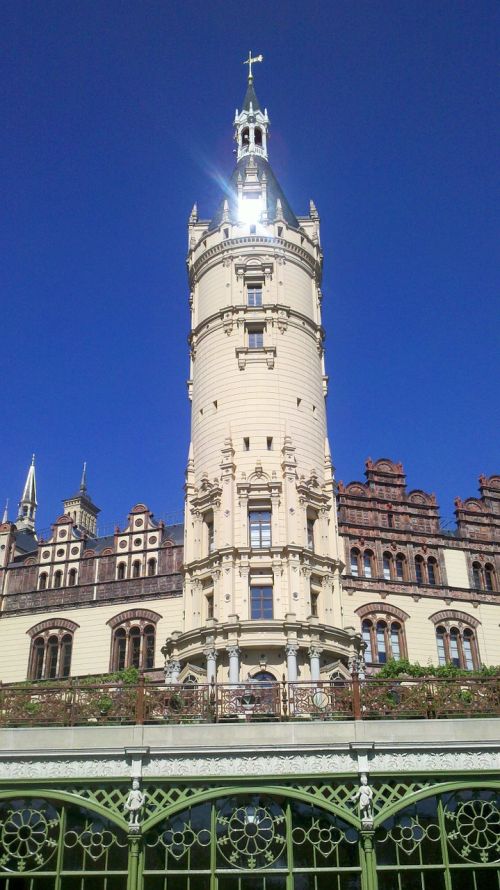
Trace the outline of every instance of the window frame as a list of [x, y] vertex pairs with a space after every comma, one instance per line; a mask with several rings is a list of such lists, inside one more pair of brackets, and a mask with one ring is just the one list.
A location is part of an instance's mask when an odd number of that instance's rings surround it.
[[74, 630], [55, 624], [43, 628], [33, 634], [31, 641], [28, 665], [27, 679], [33, 681], [55, 679], [64, 679], [71, 676], [71, 664], [74, 641]]
[[247, 306], [254, 308], [262, 307], [263, 303], [263, 283], [260, 281], [248, 281], [246, 284]]
[[[272, 511], [270, 507], [251, 507], [248, 511], [248, 525], [249, 547], [253, 550], [258, 550], [269, 549], [272, 545]], [[254, 543], [254, 532], [257, 539], [259, 543]], [[263, 517], [257, 519], [254, 517]]]
[[[273, 584], [250, 584], [250, 620], [272, 620], [274, 617]], [[270, 609], [265, 607], [270, 603]], [[267, 610], [271, 614], [265, 614]]]
[[[437, 622], [435, 626], [435, 633], [438, 656], [438, 662], [440, 666], [450, 664], [460, 669], [470, 671], [480, 669], [481, 665], [476, 630], [469, 625], [465, 624], [460, 620], [450, 619]], [[464, 638], [468, 643], [464, 648]]]

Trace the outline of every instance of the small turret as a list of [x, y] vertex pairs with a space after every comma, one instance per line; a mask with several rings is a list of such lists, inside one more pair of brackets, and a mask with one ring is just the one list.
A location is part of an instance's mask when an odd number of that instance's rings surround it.
[[37, 505], [36, 490], [35, 463], [35, 456], [33, 453], [31, 465], [28, 471], [21, 499], [19, 502], [19, 510], [16, 522], [17, 529], [33, 533], [35, 532], [35, 521]]
[[79, 490], [75, 495], [63, 501], [64, 513], [69, 515], [72, 519], [74, 524], [74, 528], [81, 532], [95, 536], [97, 531], [97, 517], [101, 510], [93, 502], [87, 491], [87, 465], [84, 461]]
[[234, 122], [235, 130], [235, 139], [237, 143], [237, 157], [238, 161], [243, 157], [249, 154], [257, 154], [267, 159], [267, 142], [269, 125], [270, 121], [266, 109], [262, 112], [259, 101], [256, 95], [253, 82], [252, 63], [263, 61], [263, 55], [252, 57], [250, 52], [249, 57], [244, 64], [249, 64], [248, 83], [241, 113], [236, 110]]

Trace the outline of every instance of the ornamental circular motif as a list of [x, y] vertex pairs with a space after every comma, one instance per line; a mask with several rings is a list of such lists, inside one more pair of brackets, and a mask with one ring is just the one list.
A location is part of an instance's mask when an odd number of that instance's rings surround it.
[[157, 537], [155, 536], [153, 536], [149, 538], [149, 544], [152, 545], [157, 543]]
[[141, 527], [143, 524], [143, 519], [141, 518], [137, 518], [135, 522], [135, 527]]
[[59, 825], [59, 818], [54, 810], [52, 819], [47, 810], [24, 807], [20, 809], [8, 811], [7, 816], [2, 826], [0, 838], [1, 842], [0, 846], [3, 854], [0, 860], [0, 866], [12, 871], [23, 872], [27, 870], [32, 870], [43, 867], [53, 855], [57, 846], [56, 831]]
[[67, 536], [67, 532], [65, 529], [61, 529], [59, 533], [59, 538], [64, 538]]
[[42, 552], [42, 558], [46, 559], [50, 558], [50, 551], [46, 551], [48, 550]]
[[122, 549], [126, 548], [127, 544], [127, 542], [123, 540], [122, 540], [119, 545], [120, 548]]
[[71, 554], [73, 555], [77, 555], [79, 552], [79, 548], [76, 546], [75, 546], [71, 548]]
[[484, 800], [476, 799], [461, 803], [454, 814], [446, 813], [450, 818], [454, 818], [455, 830], [448, 833], [448, 840], [453, 849], [464, 859], [486, 862], [496, 861], [500, 847], [499, 839], [500, 835], [500, 812], [494, 800]]
[[66, 847], [70, 849], [79, 844], [94, 861], [98, 860], [105, 852], [108, 849], [115, 843], [116, 839], [112, 832], [106, 829], [102, 829], [98, 826], [91, 826], [80, 834], [74, 831], [70, 831], [66, 833], [64, 841]]
[[285, 815], [281, 807], [272, 800], [261, 802], [255, 805], [251, 802], [233, 808], [230, 802], [217, 813], [217, 845], [222, 855], [230, 865], [236, 868], [249, 869], [270, 867], [282, 854], [286, 841]]
[[57, 556], [60, 557], [64, 556], [65, 552], [66, 551], [62, 548], [59, 548], [56, 553]]
[[140, 538], [135, 538], [133, 544], [134, 542], [134, 546], [138, 547], [142, 545], [142, 539]]

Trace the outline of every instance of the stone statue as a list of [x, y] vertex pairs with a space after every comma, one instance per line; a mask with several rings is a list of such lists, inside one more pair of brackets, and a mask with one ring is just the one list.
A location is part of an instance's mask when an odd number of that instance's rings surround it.
[[129, 813], [129, 827], [131, 831], [139, 831], [139, 820], [140, 812], [144, 805], [146, 800], [146, 796], [140, 789], [140, 780], [137, 778], [133, 778], [132, 783], [132, 787], [124, 806], [125, 811]]
[[359, 816], [362, 823], [365, 826], [373, 824], [373, 811], [372, 807], [373, 791], [368, 782], [367, 774], [363, 773], [360, 776], [360, 785], [358, 789], [351, 798], [352, 801], [358, 801], [359, 811]]

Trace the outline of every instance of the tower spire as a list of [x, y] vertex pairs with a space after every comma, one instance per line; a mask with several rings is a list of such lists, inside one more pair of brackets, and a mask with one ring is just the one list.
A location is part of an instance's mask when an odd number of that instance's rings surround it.
[[87, 463], [85, 460], [83, 463], [82, 475], [81, 477], [80, 488], [80, 492], [85, 493], [87, 490], [86, 477]]
[[252, 64], [263, 61], [263, 55], [252, 56], [250, 51], [248, 58], [243, 64], [248, 65], [248, 79], [246, 92], [241, 113], [237, 109], [234, 122], [235, 130], [235, 138], [238, 144], [237, 156], [238, 160], [247, 155], [257, 154], [267, 159], [267, 140], [269, 121], [266, 108], [263, 112], [254, 89]]
[[2, 520], [2, 524], [8, 522], [8, 510], [9, 500], [7, 497], [6, 501]]
[[35, 460], [35, 454], [33, 454], [31, 464], [28, 471], [23, 491], [19, 505], [18, 517], [16, 523], [18, 529], [27, 531], [34, 532], [35, 528], [35, 519], [37, 506], [36, 489]]

